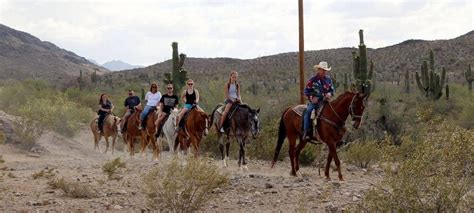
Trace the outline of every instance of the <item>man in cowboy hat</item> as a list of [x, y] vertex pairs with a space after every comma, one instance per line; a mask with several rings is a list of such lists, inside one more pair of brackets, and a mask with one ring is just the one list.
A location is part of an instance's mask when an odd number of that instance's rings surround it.
[[311, 138], [311, 133], [310, 129], [311, 125], [311, 119], [310, 117], [313, 110], [317, 110], [324, 99], [329, 100], [333, 95], [335, 91], [332, 81], [331, 77], [326, 73], [332, 68], [328, 66], [328, 62], [321, 61], [321, 62], [313, 67], [315, 71], [315, 75], [309, 80], [304, 90], [304, 93], [307, 97], [309, 101], [306, 111], [304, 115], [304, 126], [303, 139], [307, 140]]

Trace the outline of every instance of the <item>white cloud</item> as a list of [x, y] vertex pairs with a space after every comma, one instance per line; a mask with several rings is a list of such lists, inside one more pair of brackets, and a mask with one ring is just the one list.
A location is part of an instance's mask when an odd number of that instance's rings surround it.
[[[180, 50], [191, 57], [226, 57], [249, 58], [298, 50], [298, 32], [297, 1], [279, 0], [206, 0], [114, 1], [110, 0], [80, 1], [57, 0], [48, 2], [0, 0], [0, 23], [33, 34], [43, 40], [47, 40], [87, 58], [92, 58], [102, 63], [116, 58], [134, 64], [149, 65], [171, 57], [171, 41], [178, 41]], [[445, 39], [455, 37], [474, 29], [474, 3], [468, 0], [460, 1], [399, 0], [393, 1], [351, 1], [347, 0], [311, 1], [306, 0], [304, 5], [305, 13], [305, 49], [309, 50], [341, 47], [346, 46], [356, 46], [358, 41], [357, 31], [361, 28], [365, 30], [366, 42], [369, 47], [380, 47], [401, 42], [407, 39]]]

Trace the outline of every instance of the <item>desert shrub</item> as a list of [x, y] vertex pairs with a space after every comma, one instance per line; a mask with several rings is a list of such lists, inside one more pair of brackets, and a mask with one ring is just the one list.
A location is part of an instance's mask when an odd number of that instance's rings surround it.
[[145, 191], [147, 195], [149, 206], [155, 209], [164, 210], [175, 212], [188, 212], [197, 211], [214, 197], [217, 195], [211, 192], [217, 188], [226, 186], [229, 180], [227, 176], [218, 172], [218, 167], [208, 160], [200, 159], [188, 158], [186, 162], [181, 163], [178, 157], [174, 157], [169, 164], [162, 167], [154, 167], [145, 177]]
[[[367, 192], [359, 208], [368, 211], [392, 211], [441, 212], [446, 212], [469, 211], [472, 207], [473, 195], [469, 193], [474, 182], [473, 174], [474, 156], [472, 152], [474, 149], [474, 132], [469, 130], [464, 129], [446, 122], [439, 124], [430, 124], [423, 132], [423, 138], [414, 145], [412, 153], [403, 161], [399, 161], [391, 162], [390, 160], [384, 163], [386, 176], [382, 182]], [[389, 156], [383, 159], [394, 159]], [[383, 153], [387, 156], [393, 153]]]
[[75, 198], [92, 198], [97, 197], [97, 193], [93, 187], [89, 184], [85, 183], [81, 183], [72, 181], [69, 181], [63, 178], [52, 178], [48, 183], [49, 186], [53, 189], [61, 189], [67, 196]]
[[44, 130], [44, 128], [41, 124], [40, 122], [31, 119], [25, 118], [20, 118], [14, 125], [15, 134], [19, 136], [21, 139], [21, 143], [20, 141], [19, 147], [26, 150], [31, 150], [35, 145], [37, 140], [42, 134]]
[[4, 132], [2, 131], [0, 131], [0, 144], [4, 144], [6, 140], [6, 137]]
[[299, 159], [300, 164], [304, 166], [308, 166], [312, 164], [315, 160], [317, 156], [318, 150], [318, 149], [315, 145], [311, 144], [307, 144], [300, 154]]
[[121, 161], [120, 157], [119, 157], [107, 162], [102, 166], [102, 171], [107, 174], [109, 179], [117, 179], [117, 177], [114, 177], [118, 169], [123, 168], [125, 168], [126, 164], [125, 162]]
[[352, 143], [344, 153], [343, 156], [344, 160], [350, 163], [360, 167], [363, 168], [368, 168], [368, 166], [372, 163], [376, 162], [380, 159], [381, 153], [380, 154], [380, 149], [376, 141], [358, 141], [353, 143]]

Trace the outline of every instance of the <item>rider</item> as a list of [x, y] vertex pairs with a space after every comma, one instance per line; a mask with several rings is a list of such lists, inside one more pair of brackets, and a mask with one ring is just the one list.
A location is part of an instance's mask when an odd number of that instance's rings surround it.
[[133, 113], [136, 108], [137, 107], [141, 106], [140, 99], [139, 97], [134, 95], [134, 91], [131, 89], [129, 89], [128, 92], [128, 96], [125, 100], [124, 105], [126, 107], [126, 111], [122, 119], [123, 122], [121, 122], [121, 131], [123, 134], [126, 130], [126, 123], [129, 116]]
[[105, 118], [107, 114], [111, 113], [114, 107], [112, 103], [109, 101], [107, 95], [103, 93], [103, 94], [100, 95], [99, 105], [98, 116], [99, 114], [98, 123], [98, 132], [100, 135], [103, 131], [103, 126]]
[[226, 99], [224, 103], [225, 103], [225, 109], [221, 117], [220, 116], [219, 128], [220, 126], [219, 131], [224, 134], [224, 130], [223, 125], [227, 115], [232, 105], [236, 103], [241, 103], [240, 89], [240, 85], [237, 81], [238, 77], [238, 73], [236, 71], [232, 71], [229, 78], [227, 84], [226, 82], [225, 91]]
[[158, 87], [156, 83], [152, 83], [150, 89], [150, 91], [146, 93], [145, 98], [146, 102], [146, 106], [145, 107], [140, 115], [140, 124], [139, 129], [143, 129], [145, 126], [146, 121], [146, 117], [150, 111], [151, 110], [157, 107], [161, 98], [161, 94], [158, 90]]
[[323, 99], [329, 100], [333, 95], [335, 91], [332, 81], [330, 77], [326, 72], [332, 69], [328, 66], [327, 62], [322, 61], [313, 67], [316, 73], [308, 82], [304, 90], [304, 94], [308, 97], [309, 102], [307, 106], [307, 109], [304, 115], [304, 127], [303, 138], [306, 140], [310, 139], [311, 132], [309, 131], [311, 123], [311, 112], [318, 109]]
[[188, 79], [187, 82], [187, 87], [183, 92], [181, 96], [181, 99], [185, 102], [184, 106], [181, 110], [177, 118], [177, 123], [178, 125], [180, 121], [186, 112], [190, 110], [194, 105], [198, 106], [197, 105], [199, 101], [199, 94], [198, 90], [194, 88], [194, 82], [192, 79]]
[[155, 124], [159, 128], [156, 134], [157, 138], [161, 131], [161, 125], [162, 120], [170, 114], [172, 109], [176, 108], [179, 102], [177, 96], [173, 94], [173, 85], [168, 83], [167, 88], [167, 93], [163, 95], [161, 99], [160, 100], [159, 107], [159, 115], [160, 115]]

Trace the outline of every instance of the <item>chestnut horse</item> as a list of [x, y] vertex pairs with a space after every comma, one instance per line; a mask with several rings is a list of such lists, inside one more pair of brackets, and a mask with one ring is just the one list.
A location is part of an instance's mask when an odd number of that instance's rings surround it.
[[97, 132], [98, 128], [98, 124], [97, 122], [98, 118], [93, 119], [90, 124], [90, 127], [92, 132], [94, 136], [94, 149], [98, 149], [100, 153], [100, 151], [99, 142], [103, 135], [106, 142], [106, 149], [104, 153], [107, 153], [109, 146], [109, 142], [108, 138], [112, 136], [112, 154], [114, 154], [116, 137], [117, 137], [118, 133], [118, 126], [121, 121], [122, 120], [118, 117], [111, 114], [109, 114], [105, 117], [104, 121], [103, 132], [104, 133], [100, 134]]
[[138, 128], [140, 124], [140, 120], [139, 118], [140, 114], [142, 111], [142, 109], [136, 109], [127, 119], [127, 128], [125, 132], [124, 134], [123, 132], [123, 138], [124, 142], [128, 145], [128, 150], [131, 157], [133, 157], [135, 153], [135, 142], [138, 137], [140, 138], [140, 142], [143, 142], [143, 136], [141, 132]]
[[[346, 92], [340, 95], [333, 101], [326, 103], [318, 120], [317, 131], [320, 142], [325, 143], [329, 149], [325, 170], [325, 175], [326, 179], [330, 180], [329, 174], [329, 170], [332, 159], [334, 159], [338, 172], [338, 176], [341, 181], [344, 179], [341, 172], [339, 159], [337, 155], [336, 145], [342, 138], [345, 132], [345, 122], [350, 114], [352, 117], [353, 127], [357, 129], [360, 125], [363, 112], [365, 108], [366, 95], [359, 93]], [[272, 163], [272, 169], [276, 162], [283, 143], [285, 138], [288, 137], [289, 143], [289, 152], [291, 163], [291, 175], [296, 176], [299, 169], [299, 155], [301, 151], [305, 146], [307, 142], [306, 140], [302, 140], [302, 116], [294, 110], [296, 107], [288, 107], [283, 113], [281, 117], [277, 145], [275, 149], [274, 157]], [[295, 150], [296, 140], [298, 137], [300, 141]], [[303, 105], [299, 105], [298, 107], [306, 107]]]
[[160, 152], [159, 147], [157, 144], [157, 140], [155, 135], [157, 131], [157, 127], [155, 124], [159, 116], [159, 114], [157, 108], [152, 108], [154, 109], [150, 110], [146, 118], [146, 126], [142, 131], [142, 140], [141, 153], [144, 154], [142, 153], [148, 154], [147, 149], [150, 143], [152, 145], [153, 153], [153, 160], [157, 160]]
[[185, 128], [182, 128], [178, 133], [177, 139], [174, 146], [174, 150], [177, 150], [178, 144], [179, 142], [180, 149], [186, 152], [190, 147], [192, 145], [194, 149], [195, 156], [198, 157], [199, 155], [199, 145], [203, 137], [208, 135], [209, 129], [209, 115], [197, 107], [193, 107], [188, 113], [187, 118], [185, 122]]

